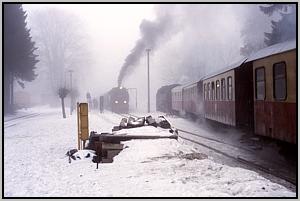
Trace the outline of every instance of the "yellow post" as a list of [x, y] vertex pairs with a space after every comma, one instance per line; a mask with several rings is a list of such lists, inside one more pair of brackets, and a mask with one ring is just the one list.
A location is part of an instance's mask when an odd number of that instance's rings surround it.
[[80, 150], [80, 109], [78, 101], [77, 104], [77, 115], [78, 129], [78, 150]]
[[88, 121], [88, 104], [86, 103], [76, 103], [78, 104], [77, 107], [78, 125], [78, 149], [81, 149], [81, 141], [83, 141], [83, 148], [85, 148], [85, 141], [88, 140], [89, 136]]

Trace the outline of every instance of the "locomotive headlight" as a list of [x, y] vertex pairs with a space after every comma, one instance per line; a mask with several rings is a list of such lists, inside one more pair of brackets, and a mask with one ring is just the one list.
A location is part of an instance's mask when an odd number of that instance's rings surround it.
[[116, 99], [115, 104], [118, 104], [118, 101]]
[[127, 102], [126, 100], [123, 101], [125, 105]]

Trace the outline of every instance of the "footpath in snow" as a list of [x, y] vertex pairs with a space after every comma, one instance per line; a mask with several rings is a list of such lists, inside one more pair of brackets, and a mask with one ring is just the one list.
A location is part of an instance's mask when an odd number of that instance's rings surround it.
[[[75, 113], [63, 120], [60, 109], [53, 109], [46, 107], [41, 107], [19, 112], [23, 113], [39, 113], [40, 115], [24, 118], [15, 119], [11, 116], [4, 119], [4, 197], [35, 197], [62, 197], [121, 197], [125, 196], [154, 197], [158, 196], [179, 197], [258, 197], [295, 197], [296, 193], [266, 179], [255, 172], [240, 168], [231, 167], [213, 162], [211, 156], [199, 152], [190, 147], [172, 139], [136, 140], [122, 142], [126, 148], [115, 157], [113, 163], [100, 164], [96, 170], [96, 164], [92, 162], [92, 157], [84, 158], [88, 151], [80, 151], [81, 160], [73, 160], [69, 164], [66, 152], [70, 149], [77, 147], [77, 118]], [[111, 128], [120, 122], [121, 116], [108, 112], [101, 114], [90, 112], [89, 117], [90, 131], [105, 132], [111, 132]], [[126, 133], [133, 134], [138, 132], [162, 134], [163, 131], [153, 127], [143, 127], [135, 129], [127, 129]]]

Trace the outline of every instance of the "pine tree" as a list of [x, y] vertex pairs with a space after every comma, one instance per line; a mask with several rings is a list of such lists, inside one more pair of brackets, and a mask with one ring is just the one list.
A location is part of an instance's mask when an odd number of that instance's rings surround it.
[[9, 113], [13, 111], [13, 95], [14, 81], [17, 81], [23, 88], [25, 84], [21, 81], [33, 81], [37, 75], [34, 73], [35, 65], [38, 61], [34, 52], [36, 50], [35, 43], [31, 40], [30, 31], [26, 26], [27, 25], [26, 20], [27, 15], [23, 9], [21, 4], [4, 4], [4, 79], [4, 95], [5, 113]]
[[274, 14], [275, 12], [279, 12], [282, 18], [278, 21], [271, 20], [272, 26], [272, 32], [270, 33], [265, 33], [265, 44], [268, 46], [289, 40], [295, 39], [296, 37], [296, 10], [295, 5], [291, 4], [275, 4], [265, 7], [260, 5], [260, 9], [266, 14], [270, 16]]

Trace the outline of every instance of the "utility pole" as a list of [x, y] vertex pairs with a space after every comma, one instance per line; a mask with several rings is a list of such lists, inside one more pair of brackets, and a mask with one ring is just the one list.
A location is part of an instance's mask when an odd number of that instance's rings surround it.
[[67, 83], [67, 72], [64, 72], [64, 88], [67, 88], [66, 81]]
[[72, 115], [73, 105], [73, 98], [72, 83], [72, 73], [75, 71], [72, 70], [67, 71], [70, 73], [70, 115]]
[[146, 49], [147, 55], [147, 65], [148, 69], [147, 67], [148, 77], [148, 113], [150, 113], [150, 80], [149, 65], [149, 52], [152, 50], [150, 49]]
[[137, 109], [137, 88], [135, 88], [136, 94], [136, 111]]

